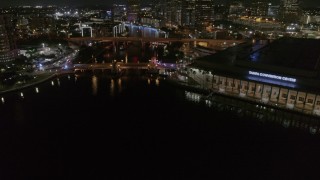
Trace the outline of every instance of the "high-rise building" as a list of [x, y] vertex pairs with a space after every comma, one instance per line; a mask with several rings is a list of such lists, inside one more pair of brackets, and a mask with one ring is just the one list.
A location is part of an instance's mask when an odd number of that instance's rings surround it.
[[169, 0], [171, 1], [167, 1], [166, 6], [166, 22], [167, 26], [175, 26], [182, 25], [182, 14], [181, 16], [182, 8], [182, 1], [180, 0]]
[[159, 21], [159, 26], [161, 27], [165, 26], [166, 22], [166, 0], [154, 0], [152, 1], [153, 5], [153, 10], [152, 8], [153, 13], [152, 13], [154, 17], [158, 19]]
[[126, 5], [120, 4], [113, 4], [112, 17], [113, 21], [118, 22], [125, 21], [127, 18], [127, 9]]
[[127, 13], [127, 20], [130, 22], [134, 22], [138, 21], [138, 17], [140, 10], [141, 1], [139, 0], [128, 0]]
[[245, 8], [242, 2], [238, 1], [233, 1], [230, 3], [229, 10], [229, 15], [233, 15], [237, 16], [238, 15], [242, 15], [244, 13], [245, 9]]
[[301, 9], [299, 5], [299, 0], [281, 0], [279, 12], [279, 20], [280, 18], [283, 22], [290, 23], [295, 23], [299, 21], [301, 14]]
[[229, 10], [229, 6], [227, 6], [223, 4], [218, 4], [220, 5], [215, 5], [214, 8], [214, 20], [220, 20], [228, 18], [230, 8]]
[[268, 11], [268, 16], [271, 17], [278, 17], [279, 11], [279, 5], [273, 5], [270, 3], [269, 2]]
[[214, 19], [214, 5], [213, 0], [196, 0], [195, 3], [195, 26], [200, 29], [208, 26], [213, 23]]
[[251, 2], [250, 8], [251, 16], [267, 16], [268, 12], [268, 4], [267, 0], [255, 0]]
[[185, 26], [194, 27], [195, 23], [195, 1], [197, 0], [183, 0], [182, 3], [182, 25]]
[[15, 59], [17, 55], [17, 49], [15, 40], [14, 29], [11, 20], [11, 16], [7, 15], [0, 15], [0, 63], [7, 63], [15, 60]]

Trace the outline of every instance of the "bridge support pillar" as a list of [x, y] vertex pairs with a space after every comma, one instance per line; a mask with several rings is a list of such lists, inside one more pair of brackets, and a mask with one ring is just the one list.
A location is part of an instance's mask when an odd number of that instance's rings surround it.
[[132, 23], [131, 21], [129, 28], [130, 36], [133, 36], [133, 30]]
[[117, 37], [117, 34], [118, 28], [119, 27], [115, 26], [113, 28], [113, 37]]
[[117, 41], [113, 41], [113, 48], [114, 52], [117, 52], [118, 48], [118, 42]]

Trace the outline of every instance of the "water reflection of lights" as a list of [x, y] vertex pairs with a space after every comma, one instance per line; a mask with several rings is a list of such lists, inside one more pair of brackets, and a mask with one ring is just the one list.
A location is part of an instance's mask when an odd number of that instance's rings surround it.
[[148, 85], [152, 84], [151, 83], [151, 81], [149, 77], [148, 79]]
[[96, 95], [97, 93], [98, 88], [98, 84], [97, 77], [96, 76], [92, 76], [92, 89], [93, 95]]
[[319, 128], [315, 127], [311, 127], [313, 126], [309, 127], [309, 132], [312, 134], [316, 134], [318, 130], [317, 129]]
[[6, 103], [5, 102], [5, 101], [4, 97], [1, 98], [2, 104]]
[[290, 123], [292, 123], [288, 120], [283, 120], [283, 124], [282, 122], [283, 127], [287, 128], [290, 127]]
[[51, 81], [51, 85], [54, 86], [54, 81]]
[[209, 107], [213, 106], [212, 105], [212, 102], [209, 100], [205, 100], [205, 104]]
[[59, 78], [57, 78], [57, 82], [58, 86], [60, 86], [60, 82]]
[[126, 53], [125, 59], [125, 63], [128, 63], [128, 53]]
[[35, 89], [36, 93], [39, 93], [39, 88], [37, 86]]
[[68, 80], [72, 79], [71, 78], [69, 74], [68, 76]]
[[257, 114], [257, 118], [259, 119], [263, 119], [264, 115], [262, 114]]
[[[252, 118], [260, 122], [266, 122], [268, 121], [272, 123], [276, 123], [285, 128], [298, 128], [302, 130], [306, 131], [312, 134], [320, 135], [319, 122], [317, 118], [310, 117], [303, 115], [298, 114], [294, 115], [280, 109], [271, 108], [264, 105], [258, 104], [251, 105], [250, 103], [246, 104], [242, 102], [237, 103], [234, 99], [223, 98], [219, 96], [211, 96], [206, 100], [204, 100], [205, 104], [213, 109], [218, 111], [230, 113], [235, 115], [240, 118]], [[185, 92], [186, 96], [189, 100], [196, 99], [193, 95], [189, 93], [189, 92]]]
[[20, 94], [21, 98], [24, 98], [24, 95], [22, 91]]
[[200, 99], [201, 95], [199, 94], [187, 91], [185, 91], [185, 95], [186, 99], [187, 99], [194, 102], [200, 102]]
[[156, 80], [156, 85], [159, 86], [160, 82], [158, 78]]
[[110, 95], [113, 96], [114, 96], [114, 87], [115, 89], [114, 81], [115, 80], [111, 79], [110, 86]]
[[118, 80], [118, 91], [121, 92], [122, 88], [122, 81], [120, 77]]
[[119, 78], [118, 81], [118, 85], [121, 86], [122, 80], [121, 82], [121, 78]]

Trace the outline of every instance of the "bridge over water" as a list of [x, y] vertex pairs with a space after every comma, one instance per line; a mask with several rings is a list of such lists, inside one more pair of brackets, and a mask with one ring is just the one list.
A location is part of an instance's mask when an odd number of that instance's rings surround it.
[[152, 66], [148, 63], [124, 63], [118, 62], [116, 63], [111, 63], [93, 64], [76, 64], [74, 65], [74, 69], [75, 71], [80, 70], [88, 70], [105, 69], [115, 69], [113, 68], [122, 69], [148, 69]]
[[71, 37], [73, 38], [68, 38], [67, 41], [81, 45], [83, 44], [87, 45], [91, 43], [98, 42], [111, 42], [113, 43], [124, 42], [139, 41], [143, 43], [148, 42], [153, 42], [168, 43], [175, 42], [192, 43], [195, 45], [200, 45], [205, 46], [214, 50], [222, 50], [226, 48], [234, 46], [244, 42], [246, 41], [240, 40], [228, 40], [206, 39], [202, 39], [180, 38], [165, 38], [145, 37]]
[[122, 70], [131, 69], [150, 70], [148, 71], [161, 70], [163, 71], [168, 70], [175, 70], [176, 68], [176, 64], [172, 63], [155, 63], [151, 62], [147, 63], [127, 63], [119, 62], [116, 62], [112, 63], [105, 63], [99, 64], [101, 63], [81, 64], [74, 64], [73, 68], [74, 72], [81, 72], [89, 70], [95, 71], [93, 70], [111, 70], [111, 72], [119, 72]]
[[228, 40], [206, 39], [184, 38], [168, 38], [168, 33], [158, 28], [153, 27], [146, 25], [135, 24], [131, 22], [120, 22], [119, 24], [113, 27], [113, 37], [93, 37], [92, 35], [89, 37], [70, 37], [66, 40], [70, 42], [68, 43], [73, 43], [77, 45], [89, 45], [95, 42], [111, 42], [115, 45], [117, 45], [121, 42], [139, 41], [143, 44], [146, 42], [155, 42], [168, 43], [180, 41], [179, 42], [194, 44], [194, 47], [200, 45], [209, 48], [213, 50], [223, 50], [227, 48], [245, 42], [242, 40]]
[[168, 33], [158, 28], [152, 27], [147, 25], [143, 25], [135, 24], [131, 22], [122, 22], [117, 25], [113, 27], [113, 35], [114, 37], [118, 37], [124, 34], [124, 33], [132, 37], [153, 37], [157, 38], [162, 37], [166, 38], [168, 37]]

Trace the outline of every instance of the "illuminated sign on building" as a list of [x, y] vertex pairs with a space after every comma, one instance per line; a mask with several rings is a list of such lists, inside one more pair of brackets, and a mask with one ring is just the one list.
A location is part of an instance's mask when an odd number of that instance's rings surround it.
[[249, 71], [249, 74], [252, 75], [263, 77], [264, 77], [280, 80], [292, 82], [296, 82], [296, 80], [297, 79], [293, 78], [282, 76], [270, 74], [258, 72], [253, 71]]

